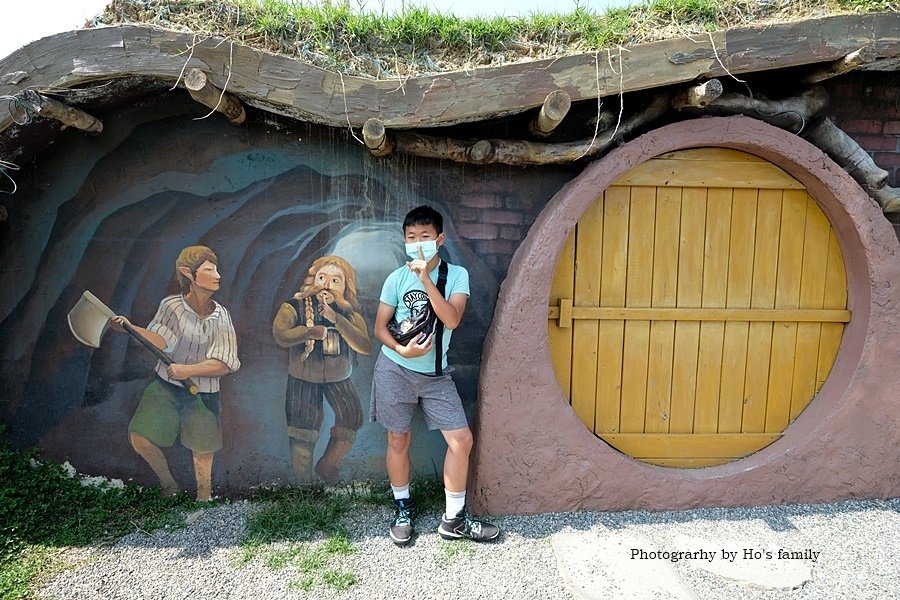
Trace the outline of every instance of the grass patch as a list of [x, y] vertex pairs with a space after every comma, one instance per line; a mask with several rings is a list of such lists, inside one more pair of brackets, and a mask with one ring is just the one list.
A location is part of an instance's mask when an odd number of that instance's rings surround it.
[[119, 487], [106, 482], [84, 485], [82, 480], [57, 464], [37, 461], [36, 451], [25, 452], [13, 450], [5, 439], [0, 439], [0, 597], [9, 600], [28, 597], [39, 574], [51, 569], [54, 558], [61, 548], [109, 541], [136, 530], [151, 531], [160, 527], [177, 523], [181, 511], [199, 506], [184, 494], [174, 498], [160, 498], [158, 488], [143, 488], [130, 484]]
[[525, 60], [556, 57], [703, 33], [740, 26], [767, 24], [825, 15], [897, 10], [896, 0], [698, 0], [636, 0], [629, 6], [597, 11], [576, 4], [572, 12], [508, 16], [463, 18], [430, 10], [425, 3], [410, 2], [399, 12], [372, 11], [364, 0], [349, 3], [288, 0], [211, 0], [207, 2], [185, 2], [181, 0], [113, 0], [95, 24], [142, 22], [231, 39], [250, 46], [296, 57], [315, 65], [353, 75], [384, 79], [447, 71]]
[[[327, 488], [320, 485], [289, 488], [259, 490], [252, 499], [261, 503], [260, 508], [249, 515], [238, 561], [242, 565], [259, 559], [268, 569], [293, 568], [297, 573], [297, 578], [290, 583], [291, 588], [309, 591], [321, 586], [327, 586], [343, 592], [357, 583], [357, 575], [345, 568], [343, 558], [354, 554], [357, 550], [351, 541], [343, 519], [352, 510], [371, 510], [373, 506], [385, 507], [391, 504], [388, 486], [383, 483], [373, 484], [351, 484], [345, 487]], [[443, 485], [435, 479], [421, 479], [411, 483], [411, 493], [419, 504], [426, 507], [443, 506]]]
[[442, 541], [439, 555], [436, 558], [437, 564], [442, 567], [446, 567], [455, 562], [460, 560], [469, 559], [475, 556], [475, 542], [467, 539], [460, 539], [462, 540]]

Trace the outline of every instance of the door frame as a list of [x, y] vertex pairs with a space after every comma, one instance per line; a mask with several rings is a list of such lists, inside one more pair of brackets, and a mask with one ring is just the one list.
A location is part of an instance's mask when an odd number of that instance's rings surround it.
[[[516, 253], [502, 287], [484, 349], [476, 419], [473, 500], [480, 509], [497, 514], [576, 510], [675, 509], [702, 506], [737, 506], [900, 496], [900, 478], [894, 477], [893, 468], [900, 459], [900, 429], [890, 424], [900, 421], [900, 402], [896, 402], [900, 373], [892, 363], [900, 351], [900, 243], [878, 206], [850, 176], [816, 147], [795, 135], [746, 116], [702, 118], [668, 125], [642, 135], [589, 165], [550, 200]], [[555, 264], [568, 235], [599, 193], [631, 168], [669, 151], [708, 146], [731, 148], [751, 153], [775, 164], [804, 184], [832, 224], [844, 255], [848, 287], [848, 309], [853, 312], [831, 373], [817, 396], [778, 441], [751, 456], [723, 465], [701, 469], [673, 469], [644, 464], [616, 451], [590, 432], [569, 406], [557, 383], [547, 344], [547, 305]]]

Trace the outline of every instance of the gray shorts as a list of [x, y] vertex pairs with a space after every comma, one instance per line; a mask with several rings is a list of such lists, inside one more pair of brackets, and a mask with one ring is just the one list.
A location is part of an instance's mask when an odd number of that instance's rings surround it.
[[380, 351], [374, 368], [370, 409], [370, 420], [379, 422], [389, 431], [395, 433], [405, 433], [410, 431], [412, 418], [417, 405], [421, 405], [427, 427], [432, 430], [448, 431], [467, 427], [468, 423], [456, 387], [449, 374], [438, 376], [429, 376], [405, 368], [395, 363]]

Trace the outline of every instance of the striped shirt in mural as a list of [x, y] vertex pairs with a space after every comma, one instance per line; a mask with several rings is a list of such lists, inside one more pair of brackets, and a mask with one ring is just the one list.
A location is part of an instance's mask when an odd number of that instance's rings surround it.
[[[213, 312], [205, 318], [197, 314], [185, 301], [181, 294], [164, 298], [161, 302], [156, 314], [147, 329], [163, 337], [167, 345], [165, 352], [170, 355], [176, 364], [194, 364], [210, 358], [222, 361], [233, 373], [241, 367], [237, 354], [236, 334], [229, 314], [223, 306], [214, 302], [215, 307]], [[219, 377], [198, 377], [193, 379], [198, 384], [200, 392], [209, 393], [219, 391]], [[162, 379], [181, 386], [181, 381], [172, 380], [167, 376], [166, 365], [159, 361], [156, 367], [157, 373]]]

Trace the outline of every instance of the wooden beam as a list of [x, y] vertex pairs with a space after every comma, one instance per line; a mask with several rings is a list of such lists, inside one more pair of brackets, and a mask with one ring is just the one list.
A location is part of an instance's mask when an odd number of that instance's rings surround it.
[[852, 138], [835, 125], [827, 117], [823, 117], [803, 132], [803, 136], [831, 157], [875, 199], [886, 213], [900, 212], [900, 188], [895, 188], [887, 185], [889, 173], [876, 165], [869, 154]]
[[867, 46], [853, 52], [823, 68], [817, 69], [801, 80], [802, 83], [810, 84], [814, 84], [839, 75], [846, 73], [866, 64], [872, 63], [878, 58], [877, 53], [872, 47]]
[[[197, 42], [193, 34], [144, 25], [122, 25], [62, 33], [38, 40], [0, 60], [0, 74], [27, 72], [30, 87], [65, 88], [118, 77], [141, 76], [176, 81], [188, 61], [188, 67], [202, 68], [215, 83], [215, 73], [232, 72], [227, 91], [240, 95], [244, 103], [293, 118], [338, 127], [362, 127], [368, 118], [378, 118], [388, 127], [409, 129], [460, 124], [526, 112], [542, 106], [548, 89], [564, 89], [573, 103], [717, 77], [832, 62], [862, 47], [873, 47], [879, 59], [900, 56], [900, 12], [830, 17], [731, 29], [706, 35], [629, 46], [621, 52], [605, 51], [404, 79], [402, 94], [395, 79], [376, 80], [326, 71], [288, 56], [276, 55], [213, 37]], [[11, 95], [20, 90], [16, 85], [0, 83], [0, 95]], [[0, 131], [12, 124], [11, 116], [0, 115]], [[187, 60], [185, 47], [192, 50]]]
[[723, 92], [723, 87], [721, 81], [717, 79], [712, 79], [703, 83], [691, 87], [675, 95], [672, 101], [672, 107], [676, 110], [689, 107], [703, 108], [721, 96]]
[[558, 307], [548, 307], [548, 319], [559, 318], [559, 327], [571, 326], [572, 320], [599, 320], [680, 321], [737, 322], [850, 322], [851, 312], [847, 310], [827, 309], [775, 309], [677, 308], [587, 307], [572, 307], [570, 299], [560, 299]]
[[824, 110], [829, 100], [827, 92], [822, 86], [813, 86], [799, 95], [780, 99], [771, 99], [757, 95], [752, 97], [737, 93], [724, 93], [701, 109], [685, 104], [678, 105], [677, 110], [693, 114], [710, 114], [719, 116], [741, 114], [758, 119], [787, 130], [798, 132], [810, 123], [813, 118]]
[[27, 89], [19, 93], [15, 97], [20, 106], [32, 113], [42, 117], [55, 119], [63, 124], [64, 128], [70, 126], [89, 133], [98, 134], [102, 132], [104, 126], [100, 120], [85, 112], [43, 95], [31, 89]]
[[530, 133], [537, 137], [548, 137], [564, 119], [571, 107], [571, 97], [563, 90], [556, 90], [547, 95], [537, 117], [530, 123], [529, 128]]
[[224, 114], [230, 123], [240, 125], [245, 121], [246, 115], [243, 105], [235, 95], [219, 89], [208, 81], [206, 74], [198, 68], [191, 68], [184, 78], [184, 83], [193, 99], [215, 111]]
[[393, 132], [396, 153], [478, 164], [499, 163], [514, 165], [565, 164], [592, 157], [625, 139], [635, 131], [662, 117], [668, 110], [670, 98], [668, 94], [660, 93], [639, 112], [591, 138], [556, 144], [507, 139], [473, 140], [462, 140], [430, 136], [409, 132]]
[[388, 136], [383, 123], [378, 119], [373, 118], [366, 121], [362, 130], [364, 142], [366, 146], [374, 156], [386, 156], [392, 154], [394, 149], [394, 143], [390, 136]]

